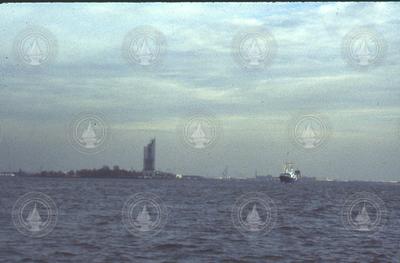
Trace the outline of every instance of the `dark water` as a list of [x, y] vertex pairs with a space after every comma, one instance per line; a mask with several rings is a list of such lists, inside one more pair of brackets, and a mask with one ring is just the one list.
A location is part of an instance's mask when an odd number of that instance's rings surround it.
[[[205, 181], [102, 179], [44, 179], [0, 178], [1, 188], [0, 241], [0, 262], [400, 262], [399, 246], [400, 242], [400, 185], [392, 184], [323, 182], [310, 182], [287, 185], [276, 182], [226, 181], [209, 180]], [[14, 204], [21, 195], [32, 191], [43, 192], [51, 197], [57, 205], [59, 214], [57, 225], [51, 233], [41, 238], [26, 237], [16, 230], [12, 220], [11, 213]], [[139, 192], [150, 192], [160, 196], [169, 212], [166, 226], [154, 237], [142, 237], [133, 235], [123, 226], [121, 212], [125, 201], [129, 196]], [[273, 199], [278, 210], [278, 217], [274, 228], [266, 235], [252, 238], [241, 234], [233, 225], [231, 215], [232, 207], [238, 197], [249, 192], [261, 192]], [[365, 191], [376, 194], [384, 201], [388, 214], [388, 219], [383, 230], [372, 235], [368, 232], [351, 231], [344, 229], [340, 215], [343, 204], [348, 196], [358, 191]]]

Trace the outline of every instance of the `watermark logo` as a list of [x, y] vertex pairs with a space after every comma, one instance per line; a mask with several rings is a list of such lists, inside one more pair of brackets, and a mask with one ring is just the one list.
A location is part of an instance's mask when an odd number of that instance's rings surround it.
[[26, 65], [34, 67], [41, 66], [48, 64], [54, 59], [57, 53], [57, 42], [55, 38], [52, 33], [48, 30], [44, 28], [40, 27], [30, 27], [20, 32], [17, 36], [14, 41], [14, 51], [16, 59]]
[[166, 207], [163, 203], [161, 199], [156, 195], [151, 193], [138, 193], [128, 198], [123, 207], [122, 212], [122, 217], [123, 223], [126, 229], [132, 234], [138, 236], [152, 236], [157, 234], [160, 232], [167, 222], [168, 216], [168, 211]]
[[387, 218], [387, 211], [384, 202], [377, 196], [371, 193], [365, 192], [360, 192], [352, 195], [346, 200], [343, 206], [342, 211], [342, 220], [344, 227], [348, 230], [373, 233], [381, 230], [384, 226], [386, 222]]
[[164, 55], [166, 46], [166, 41], [164, 36], [161, 32], [154, 28], [149, 26], [141, 26], [143, 27], [138, 27], [129, 32], [125, 37], [122, 50], [124, 58], [131, 64], [138, 65], [146, 67], [160, 63]]
[[233, 39], [232, 44], [232, 53], [237, 63], [243, 67], [247, 69], [261, 69], [266, 67], [271, 63], [275, 56], [276, 52], [276, 44], [275, 40], [271, 34], [264, 29], [254, 28], [248, 30], [239, 32]]
[[218, 120], [214, 116], [210, 115], [200, 114], [202, 115], [197, 115], [182, 121], [179, 126], [181, 136], [185, 145], [190, 148], [194, 150], [201, 150], [205, 149], [210, 148], [214, 145], [221, 134], [221, 126]]
[[300, 149], [308, 151], [316, 149], [323, 145], [326, 141], [328, 137], [329, 133], [329, 127], [326, 122], [323, 118], [316, 115], [303, 115], [295, 119], [291, 120], [289, 127], [291, 138], [295, 145]]
[[273, 200], [266, 195], [261, 193], [254, 192], [242, 196], [238, 198], [233, 208], [231, 213], [233, 224], [238, 231], [245, 235], [251, 236], [258, 235], [262, 235], [266, 234], [272, 230], [276, 222], [277, 218], [277, 209], [275, 204]]
[[69, 133], [70, 141], [73, 147], [77, 150], [82, 153], [94, 154], [103, 151], [107, 143], [109, 135], [108, 127], [103, 117], [98, 114], [87, 113], [80, 115], [71, 122], [69, 129]]
[[372, 66], [377, 64], [382, 61], [385, 56], [386, 50], [386, 45], [384, 40], [382, 36], [376, 31], [371, 28], [365, 27], [361, 27], [354, 29], [345, 35], [342, 45], [342, 55], [345, 60], [349, 65], [359, 69], [365, 69]]
[[58, 211], [55, 202], [48, 196], [42, 193], [38, 192], [31, 192], [24, 195], [18, 199], [14, 206], [12, 210], [12, 216], [13, 222], [17, 230], [24, 235], [35, 237], [42, 237], [47, 235], [53, 230], [57, 223]]

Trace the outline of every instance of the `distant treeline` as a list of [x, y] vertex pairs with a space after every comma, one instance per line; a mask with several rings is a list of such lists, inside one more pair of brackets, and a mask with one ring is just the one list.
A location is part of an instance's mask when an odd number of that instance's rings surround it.
[[116, 164], [112, 169], [106, 165], [99, 169], [91, 169], [71, 170], [67, 172], [59, 171], [42, 171], [38, 173], [27, 173], [20, 170], [16, 175], [23, 176], [29, 176], [52, 177], [103, 177], [136, 178], [140, 179], [141, 178], [155, 178], [153, 177], [162, 178], [174, 178], [177, 176], [174, 174], [162, 172], [157, 171], [153, 174], [146, 173], [132, 170], [128, 171], [120, 168]]

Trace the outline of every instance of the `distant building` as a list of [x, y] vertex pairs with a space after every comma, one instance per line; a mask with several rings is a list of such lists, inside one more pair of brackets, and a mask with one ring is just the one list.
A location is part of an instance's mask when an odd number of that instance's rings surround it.
[[15, 175], [15, 173], [11, 172], [0, 172], [0, 176], [9, 176], [14, 177]]
[[143, 171], [145, 175], [154, 175], [155, 173], [155, 139], [156, 138], [152, 139], [148, 145], [144, 147], [144, 156], [143, 167]]

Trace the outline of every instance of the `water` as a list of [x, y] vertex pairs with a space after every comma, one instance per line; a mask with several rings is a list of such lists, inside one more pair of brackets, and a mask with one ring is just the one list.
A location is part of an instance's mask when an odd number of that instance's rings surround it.
[[[400, 262], [399, 244], [400, 240], [399, 220], [400, 216], [400, 185], [372, 183], [312, 182], [293, 184], [282, 184], [275, 182], [235, 181], [143, 180], [121, 179], [103, 179], [9, 178], [0, 178], [1, 185], [0, 246], [0, 262]], [[31, 191], [43, 192], [51, 197], [57, 205], [59, 214], [57, 224], [53, 231], [45, 237], [35, 238], [23, 235], [17, 231], [12, 221], [11, 212], [14, 204], [19, 197]], [[157, 235], [150, 237], [142, 237], [133, 235], [127, 231], [122, 222], [122, 209], [128, 197], [139, 192], [150, 192], [160, 196], [169, 212], [166, 224]], [[233, 205], [239, 196], [251, 192], [262, 192], [275, 201], [278, 214], [277, 222], [272, 230], [264, 236], [244, 236], [233, 226], [231, 214]], [[341, 219], [342, 206], [348, 196], [361, 190], [376, 194], [383, 200], [388, 212], [388, 219], [383, 230], [373, 235], [369, 232], [351, 231], [344, 228]]]

